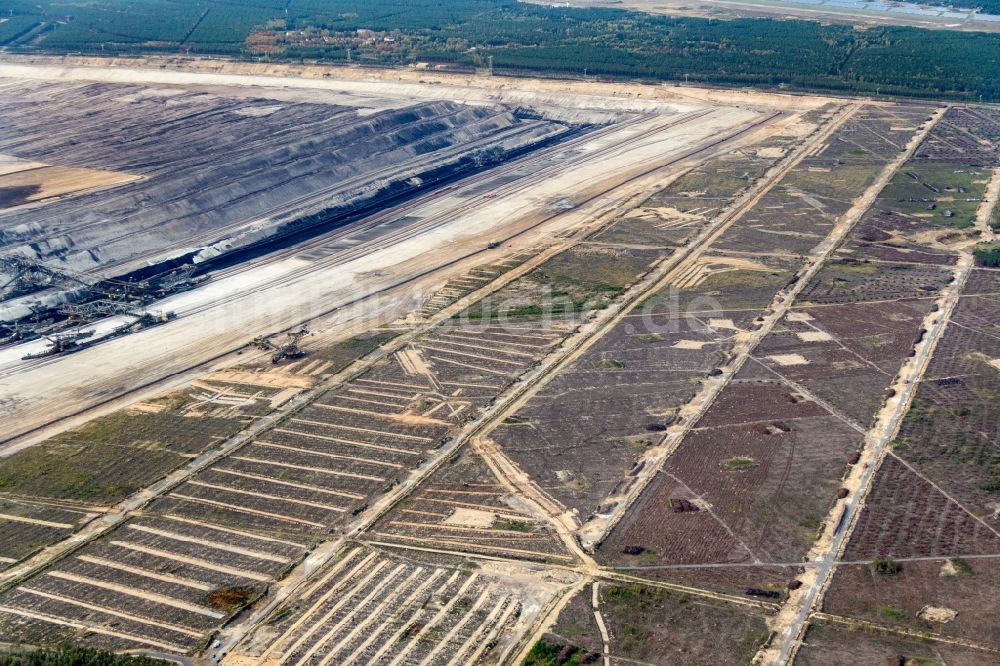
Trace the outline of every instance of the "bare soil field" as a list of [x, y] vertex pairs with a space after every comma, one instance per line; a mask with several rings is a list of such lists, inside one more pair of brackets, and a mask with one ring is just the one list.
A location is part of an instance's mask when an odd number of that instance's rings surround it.
[[[600, 560], [621, 566], [696, 564], [779, 563], [797, 562], [805, 555], [833, 501], [851, 452], [858, 447], [859, 434], [788, 385], [776, 381], [740, 380], [737, 376], [670, 458], [662, 471], [600, 549]], [[750, 414], [728, 412], [727, 406], [740, 399]], [[639, 550], [634, 557], [626, 553]]]
[[372, 541], [438, 548], [510, 558], [567, 563], [574, 559], [546, 521], [501, 483], [478, 454], [467, 447], [444, 464], [403, 501], [392, 508], [366, 535]]
[[995, 397], [1000, 387], [1000, 374], [991, 362], [1000, 352], [996, 339], [998, 303], [994, 294], [1000, 282], [993, 271], [976, 271], [953, 317], [954, 326], [948, 330], [928, 370], [927, 377], [918, 388], [914, 403], [894, 446], [894, 453], [957, 500], [971, 513], [984, 519], [997, 529], [997, 481], [1000, 477], [997, 465], [995, 409]]
[[281, 609], [257, 636], [259, 659], [281, 664], [435, 664], [504, 663], [539, 611], [559, 588], [557, 580], [546, 580], [524, 567], [474, 562], [414, 554], [400, 556], [388, 551], [353, 546]]
[[[623, 666], [637, 662], [660, 665], [717, 663], [734, 664], [749, 664], [760, 645], [768, 639], [768, 632], [765, 614], [710, 599], [692, 598], [660, 588], [636, 584], [601, 582], [583, 588], [560, 613], [558, 621], [535, 649], [538, 654], [547, 651], [571, 654], [570, 664], [599, 663], [590, 655], [602, 655], [605, 647], [594, 615], [599, 614], [609, 639], [610, 663]], [[526, 664], [545, 663], [532, 661], [530, 654]]]
[[117, 172], [74, 167], [50, 166], [24, 160], [22, 163], [31, 167], [14, 171], [9, 167], [4, 169], [0, 176], [0, 210], [83, 192], [89, 190], [116, 186], [140, 179], [140, 177]]
[[957, 251], [976, 242], [977, 232], [974, 228], [978, 209], [986, 194], [993, 167], [997, 161], [997, 141], [1000, 136], [1000, 118], [993, 110], [953, 107], [948, 110], [906, 166], [900, 170], [855, 230], [851, 241], [845, 246], [856, 259], [863, 258], [924, 264], [955, 264]]
[[[997, 625], [1000, 616], [996, 591], [998, 571], [996, 558], [957, 558], [902, 561], [899, 572], [892, 574], [878, 574], [870, 563], [839, 565], [823, 609], [824, 612], [890, 626], [899, 626], [967, 640], [1000, 650], [1000, 636]], [[935, 615], [928, 609], [945, 609]]]
[[107, 416], [96, 419], [84, 426], [0, 458], [0, 493], [12, 496], [46, 497], [97, 505], [113, 504], [139, 489], [155, 481], [272, 410], [273, 399], [282, 389], [281, 385], [266, 385], [261, 374], [247, 376], [235, 371], [231, 373], [218, 373], [182, 390], [168, 393]]
[[943, 643], [928, 642], [917, 637], [899, 636], [868, 627], [854, 628], [845, 625], [824, 622], [813, 622], [809, 626], [804, 643], [794, 662], [795, 666], [853, 666], [857, 664], [903, 663], [913, 662], [930, 666], [978, 666], [995, 662], [996, 654]]
[[899, 154], [913, 135], [925, 124], [931, 108], [900, 106], [865, 107], [851, 117], [828, 141], [814, 151], [784, 178], [781, 184], [769, 193], [743, 222], [740, 229], [716, 245], [718, 249], [745, 252], [803, 254], [822, 240], [839, 217], [849, 210], [854, 202], [873, 181], [883, 166]]

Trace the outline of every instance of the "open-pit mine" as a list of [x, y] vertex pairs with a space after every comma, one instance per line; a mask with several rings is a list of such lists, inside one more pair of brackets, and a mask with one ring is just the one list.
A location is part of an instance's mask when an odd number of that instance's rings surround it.
[[1000, 653], [1000, 568], [1000, 470], [995, 400], [1000, 390], [1000, 284], [993, 233], [1000, 227], [1000, 111], [981, 106], [851, 99], [672, 86], [223, 61], [4, 56], [0, 63], [0, 647], [78, 644], [195, 664], [257, 665], [674, 664], [994, 663]]

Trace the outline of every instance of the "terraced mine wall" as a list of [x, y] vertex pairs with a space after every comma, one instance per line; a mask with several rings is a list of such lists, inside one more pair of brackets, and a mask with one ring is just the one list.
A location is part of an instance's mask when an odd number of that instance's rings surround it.
[[[579, 131], [567, 124], [528, 117], [501, 106], [472, 106], [441, 100], [390, 108], [384, 101], [368, 102], [372, 108], [222, 96], [203, 92], [113, 84], [51, 84], [3, 81], [0, 111], [8, 121], [0, 131], [0, 154], [21, 161], [10, 168], [27, 172], [52, 165], [73, 168], [79, 188], [45, 198], [46, 182], [39, 183], [33, 201], [0, 212], [0, 253], [20, 255], [64, 271], [98, 277], [146, 278], [184, 263], [241, 260], [276, 243], [334, 229], [383, 206], [539, 148]], [[123, 184], [91, 188], [84, 175], [120, 174]], [[45, 295], [51, 306], [67, 299], [79, 285]], [[26, 315], [26, 308], [15, 300], [7, 305], [5, 319]]]
[[[198, 273], [233, 265], [275, 250], [289, 247], [327, 231], [342, 227], [387, 207], [402, 203], [415, 196], [434, 189], [446, 186], [474, 174], [482, 172], [532, 152], [558, 143], [592, 129], [590, 125], [568, 126], [564, 131], [546, 137], [533, 143], [510, 149], [485, 151], [464, 156], [457, 161], [421, 175], [419, 183], [411, 179], [390, 181], [385, 188], [366, 198], [347, 205], [331, 207], [296, 219], [262, 240], [206, 259], [203, 251], [189, 257], [198, 262]], [[140, 269], [129, 276], [151, 275], [150, 269]], [[168, 267], [172, 268], [185, 262], [179, 262]], [[160, 271], [167, 267], [159, 266]]]

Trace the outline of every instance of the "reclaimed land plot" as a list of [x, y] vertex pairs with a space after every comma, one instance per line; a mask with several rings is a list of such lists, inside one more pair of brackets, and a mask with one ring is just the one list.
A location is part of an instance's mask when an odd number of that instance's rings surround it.
[[0, 498], [0, 569], [5, 568], [66, 537], [95, 515], [85, 510]]
[[[699, 388], [699, 380], [724, 363], [727, 351], [741, 331], [735, 325], [715, 328], [697, 319], [681, 322], [679, 331], [673, 327], [679, 322], [663, 315], [650, 315], [652, 326], [647, 333], [646, 320], [626, 318], [575, 362], [561, 372], [518, 411], [491, 433], [491, 438], [546, 491], [584, 520], [599, 508], [604, 499], [635, 477], [644, 456], [657, 444], [666, 428], [677, 419], [677, 413]], [[717, 312], [721, 319], [740, 321], [742, 313]]]
[[[591, 238], [596, 241], [626, 245], [681, 246], [702, 229], [736, 196], [744, 192], [793, 146], [798, 137], [791, 135], [778, 135], [770, 141], [744, 148], [708, 161], [675, 179], [660, 191], [648, 198], [638, 207], [627, 212], [612, 224], [596, 233]], [[810, 133], [817, 125], [803, 122], [802, 132]]]
[[[595, 370], [616, 373], [628, 372], [628, 349], [599, 346], [571, 368], [578, 376], [568, 371], [537, 395], [534, 402], [539, 402], [547, 396], [552, 415], [532, 413], [532, 402], [515, 415], [518, 421], [494, 435], [515, 460], [530, 473], [542, 476], [545, 489], [579, 513], [601, 511], [600, 497], [630, 482], [621, 476], [641, 464], [641, 449], [652, 444], [652, 439], [640, 437], [642, 424], [634, 422], [627, 424], [630, 431], [607, 431], [603, 417], [595, 421], [588, 433], [587, 417], [570, 417], [574, 413], [585, 413], [578, 409], [566, 408], [566, 397], [581, 386], [596, 389], [592, 395], [604, 396], [622, 388], [622, 382], [601, 382]], [[757, 256], [750, 258], [734, 252], [728, 256], [716, 250], [699, 256], [679, 267], [671, 288], [642, 304], [640, 310], [648, 315], [622, 325], [623, 332], [635, 332], [639, 323], [649, 324], [648, 312], [665, 312], [683, 316], [710, 330], [727, 332], [730, 343], [747, 330], [773, 300], [776, 292], [793, 280], [799, 262], [779, 256]], [[768, 492], [782, 493], [784, 486], [779, 474], [777, 489], [766, 489], [758, 503], [762, 523], [751, 526], [753, 548], [741, 543], [741, 537], [726, 534], [724, 540], [734, 541], [726, 549], [738, 548], [744, 552], [734, 560], [731, 553], [714, 554], [715, 560], [730, 563], [780, 563], [797, 560], [812, 541], [831, 499], [825, 499], [799, 518], [794, 543], [786, 544], [796, 555], [789, 558], [754, 550], [768, 534]], [[856, 430], [840, 422], [839, 416], [825, 412], [826, 423], [802, 427], [803, 434], [789, 436], [788, 466], [795, 457], [796, 443], [801, 438], [818, 443], [811, 431], [827, 431], [840, 445], [832, 448], [826, 441], [822, 453], [829, 457], [826, 467], [815, 465], [811, 468], [829, 473], [833, 470], [833, 483], [841, 475], [844, 461], [858, 440]], [[634, 413], [640, 404], [647, 432], [650, 428], [651, 409], [656, 411], [662, 422], [652, 424], [654, 430], [662, 431], [673, 417], [678, 407], [688, 401], [694, 393], [691, 384], [708, 374], [709, 367], [690, 369], [676, 403], [661, 410], [640, 392], [633, 396], [624, 391], [628, 404], [619, 404], [605, 411]], [[672, 340], [671, 349], [682, 349], [690, 356], [713, 352], [705, 339], [693, 338]], [[724, 447], [714, 452], [720, 461], [741, 458], [740, 451], [727, 456]], [[692, 472], [705, 469], [705, 460], [687, 460]], [[580, 460], [586, 460], [591, 467], [576, 474], [571, 465], [580, 466]], [[802, 503], [790, 496], [784, 499], [789, 506], [802, 510]], [[767, 476], [772, 462], [781, 470], [780, 458], [774, 462], [768, 457], [763, 473]], [[663, 377], [655, 377], [648, 385], [662, 389]], [[581, 430], [585, 431], [565, 439], [566, 429]], [[790, 365], [798, 355], [778, 355]], [[584, 441], [589, 447], [584, 454], [574, 448]], [[724, 363], [726, 348], [723, 344], [721, 358], [714, 359], [717, 364]], [[746, 488], [730, 488], [734, 496], [746, 492]], [[740, 234], [745, 228], [742, 221], [731, 233]], [[894, 155], [898, 148], [894, 143], [891, 150], [885, 149], [886, 155]], [[551, 449], [543, 464], [533, 464], [546, 455], [546, 449]], [[621, 347], [623, 336], [619, 334], [618, 339], [609, 338]], [[730, 237], [728, 232], [718, 244], [725, 245]], [[642, 551], [644, 547], [628, 543], [624, 548], [634, 547]], [[734, 313], [726, 312], [727, 307], [740, 308]], [[623, 471], [614, 475], [614, 463]], [[732, 510], [740, 511], [745, 507], [733, 505]], [[586, 505], [581, 503], [581, 494], [589, 501]], [[857, 186], [856, 196], [867, 183]], [[782, 182], [795, 176], [795, 169]], [[609, 459], [608, 450], [612, 451], [611, 465], [607, 464]], [[626, 373], [623, 379], [627, 388], [629, 379]], [[690, 556], [692, 549], [686, 548], [686, 555]], [[849, 127], [840, 132], [856, 131]], [[567, 456], [567, 440], [571, 448]], [[752, 479], [754, 473], [743, 475]], [[665, 366], [677, 366], [675, 361]], [[662, 392], [655, 397], [662, 400]], [[771, 448], [760, 444], [766, 451]], [[850, 207], [846, 205], [838, 213]]]
[[726, 362], [730, 348], [753, 326], [753, 321], [794, 272], [790, 262], [782, 257], [756, 261], [707, 254], [678, 268], [673, 283], [641, 304], [601, 340], [533, 396], [529, 402], [490, 435], [504, 451], [554, 498], [577, 514], [581, 521], [606, 508], [604, 499], [621, 493], [630, 485], [682, 407], [696, 394], [700, 381]]
[[6, 544], [0, 553], [0, 564], [9, 566], [62, 539], [114, 505], [197, 457], [203, 451], [231, 436], [315, 383], [315, 379], [290, 375], [286, 368], [250, 369], [239, 367], [209, 374], [177, 390], [96, 419], [86, 425], [0, 459], [0, 493], [17, 503], [17, 499], [53, 504], [53, 508], [31, 509], [24, 515], [37, 521], [7, 519]]
[[[597, 551], [601, 561], [655, 575], [672, 576], [682, 568], [675, 565], [721, 564], [769, 565], [798, 562], [805, 555], [833, 502], [850, 454], [862, 439], [859, 432], [778, 377], [760, 376], [751, 364], [726, 387], [694, 429], [668, 459], [666, 466]], [[774, 577], [780, 570], [762, 567], [759, 587], [774, 590], [788, 580]], [[728, 579], [720, 576], [719, 583], [724, 586]], [[791, 568], [783, 575], [794, 578]], [[733, 573], [720, 568], [717, 574]], [[708, 566], [702, 575], [713, 573]]]
[[496, 322], [501, 325], [525, 318], [544, 316], [565, 316], [603, 308], [650, 268], [653, 262], [665, 256], [665, 250], [653, 248], [625, 248], [609, 246], [581, 244], [560, 253], [531, 272], [489, 296], [456, 317], [465, 322]]
[[0, 459], [0, 493], [78, 501], [91, 504], [112, 504], [169, 473], [214, 444], [236, 433], [249, 423], [249, 418], [270, 412], [270, 398], [277, 390], [259, 389], [241, 391], [231, 386], [206, 382], [94, 420], [75, 430], [69, 431]]
[[[950, 281], [950, 273], [934, 268], [917, 268], [915, 276], [880, 265], [860, 270], [835, 258], [822, 269], [803, 292], [806, 304], [796, 305], [755, 350], [749, 362], [718, 397], [693, 430], [670, 457], [663, 471], [598, 551], [603, 560], [617, 566], [646, 567], [655, 575], [676, 576], [680, 565], [715, 563], [784, 564], [802, 561], [838, 496], [840, 482], [899, 367], [911, 353], [925, 316], [936, 307], [925, 286], [936, 292]], [[898, 301], [855, 302], [851, 294], [871, 294], [898, 286], [905, 298]], [[773, 590], [782, 583], [773, 571], [761, 568], [758, 583], [747, 588]]]
[[486, 286], [504, 274], [516, 268], [537, 254], [539, 249], [531, 248], [506, 257], [502, 261], [472, 268], [468, 273], [450, 279], [427, 300], [417, 312], [418, 316], [424, 318], [429, 317], [467, 295]]
[[997, 514], [1000, 498], [1000, 434], [996, 416], [996, 400], [1000, 393], [1000, 370], [996, 359], [1000, 357], [1000, 273], [980, 270], [974, 272], [931, 361], [925, 378], [918, 387], [914, 400], [893, 446], [892, 454], [954, 498], [968, 511], [1000, 530]]
[[318, 400], [173, 491], [153, 506], [152, 510], [197, 519], [204, 518], [225, 526], [265, 533], [274, 531], [313, 541], [352, 518], [429, 458], [455, 428], [472, 418], [519, 374], [542, 358], [560, 336], [555, 328], [524, 335], [503, 330], [448, 324], [423, 337], [379, 363], [360, 376], [324, 394]]
[[4, 642], [47, 643], [72, 636], [75, 641], [117, 650], [143, 648], [185, 653], [201, 647], [216, 628], [263, 593], [267, 585], [278, 579], [304, 552], [304, 544], [225, 529], [184, 518], [151, 516], [130, 519], [115, 531], [0, 596], [0, 635]]
[[405, 546], [424, 546], [445, 550], [456, 550], [508, 558], [566, 563], [573, 560], [551, 526], [526, 503], [500, 483], [479, 455], [470, 449], [466, 448], [445, 463], [432, 475], [367, 531], [366, 539]]
[[691, 599], [684, 594], [640, 584], [600, 582], [587, 586], [574, 596], [561, 612], [556, 623], [533, 648], [527, 664], [543, 664], [545, 655], [570, 654], [572, 659], [566, 663], [599, 663], [605, 648], [601, 625], [608, 635], [607, 647], [611, 665], [622, 666], [639, 663], [663, 666], [706, 664], [749, 664], [758, 649], [769, 637], [765, 611], [743, 608], [710, 598]]
[[915, 663], [924, 666], [979, 666], [996, 663], [997, 654], [948, 643], [924, 640], [916, 636], [900, 636], [867, 626], [853, 626], [825, 621], [812, 621], [807, 628], [802, 646], [794, 659], [794, 666], [854, 666], [861, 664]]
[[501, 664], [555, 592], [569, 580], [563, 575], [547, 581], [516, 564], [473, 563], [459, 558], [412, 552], [395, 555], [389, 551], [354, 546], [320, 572], [290, 600], [277, 610], [272, 619], [252, 637], [248, 651], [273, 664], [291, 665], [434, 664], [453, 666], [476, 663]]
[[[847, 563], [839, 565], [823, 610], [885, 624], [894, 624], [959, 637], [998, 648], [995, 628], [983, 620], [997, 616], [994, 595], [982, 592], [994, 588], [1000, 543], [997, 520], [997, 457], [993, 396], [1000, 386], [999, 373], [990, 360], [1000, 354], [997, 337], [996, 273], [976, 270], [967, 285], [890, 451], [879, 472], [844, 557]], [[877, 570], [871, 565], [852, 561], [892, 558], [897, 564]]]
[[[455, 323], [434, 331], [327, 394], [152, 503], [143, 518], [130, 520], [81, 552], [101, 562], [86, 561], [87, 573], [78, 575], [74, 558], [18, 586], [0, 600], [0, 640], [7, 642], [58, 642], [70, 634], [86, 643], [117, 649], [153, 648], [185, 654], [202, 646], [210, 634], [297, 563], [306, 550], [353, 517], [429, 458], [453, 430], [475, 415], [521, 373], [541, 359], [564, 334], [565, 327], [550, 324], [524, 328], [466, 327]], [[92, 567], [121, 562], [127, 553], [131, 567], [144, 568], [144, 563], [167, 563], [151, 572], [124, 570], [140, 578], [153, 578], [165, 586], [153, 596], [148, 585], [118, 583], [113, 576], [95, 581]], [[121, 631], [96, 630], [111, 623], [109, 609], [123, 614]], [[82, 608], [96, 613], [89, 621], [66, 620]], [[255, 371], [235, 376], [247, 383], [266, 373]], [[36, 609], [39, 603], [48, 604], [44, 613]], [[39, 579], [46, 586], [33, 589]]]
[[[925, 317], [936, 309], [937, 292], [951, 281], [951, 273], [942, 269], [921, 267], [900, 271], [893, 266], [866, 264], [876, 269], [870, 273], [845, 271], [843, 265], [835, 261], [825, 266], [803, 293], [802, 300], [756, 350], [754, 358], [772, 373], [804, 388], [862, 427], [867, 427], [885, 397], [885, 393], [903, 362], [912, 352], [915, 342], [922, 337]], [[899, 296], [893, 299], [883, 297], [881, 291], [898, 288]], [[866, 294], [870, 301], [855, 300], [855, 294]]]
[[916, 560], [894, 560], [897, 570], [876, 569], [877, 562], [842, 563], [838, 565], [823, 607], [825, 613], [918, 632], [928, 632], [967, 640], [1000, 651], [1000, 601], [996, 592], [1000, 579], [1000, 552], [996, 557], [984, 558], [958, 556]]
[[1000, 553], [1000, 539], [996, 522], [997, 439], [992, 429], [993, 397], [1000, 383], [991, 359], [1000, 354], [996, 336], [996, 300], [986, 293], [995, 274], [978, 271], [970, 286], [978, 293], [962, 297], [903, 423], [893, 448], [877, 477], [872, 495], [868, 500], [847, 553], [848, 558], [931, 556], [953, 556]]
[[995, 167], [1000, 161], [995, 141], [1000, 135], [1000, 115], [990, 110], [951, 106], [931, 131], [912, 159], [900, 169], [856, 228], [845, 248], [856, 258], [927, 264], [954, 264], [957, 250], [977, 242], [976, 216]]
[[[929, 112], [908, 110], [903, 107], [869, 107], [860, 110], [832, 135], [829, 141], [805, 159], [782, 179], [735, 228], [716, 244], [717, 248], [736, 252], [804, 254], [826, 237], [839, 217], [850, 209], [854, 202], [874, 180], [883, 167], [900, 153], [925, 121]], [[920, 123], [900, 121], [900, 114], [915, 113], [921, 117]]]

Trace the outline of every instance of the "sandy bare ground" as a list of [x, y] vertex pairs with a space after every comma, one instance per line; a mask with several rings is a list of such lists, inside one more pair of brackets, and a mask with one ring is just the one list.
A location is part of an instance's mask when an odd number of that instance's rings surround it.
[[[393, 99], [445, 98], [468, 102], [544, 103], [578, 109], [623, 110], [640, 112], [658, 109], [664, 104], [704, 103], [761, 108], [807, 110], [826, 104], [832, 97], [784, 94], [743, 89], [738, 90], [669, 84], [643, 84], [626, 82], [578, 81], [449, 73], [416, 68], [372, 69], [338, 65], [255, 63], [226, 60], [202, 60], [179, 57], [109, 58], [73, 56], [17, 56], [3, 54], [0, 64], [0, 76], [22, 76], [130, 83], [159, 83], [167, 85], [235, 86], [278, 99], [313, 99], [316, 90], [332, 94], [352, 92], [368, 96], [367, 105], [378, 99], [390, 105]], [[348, 96], [336, 101], [351, 104]]]
[[[595, 155], [545, 179], [539, 179], [468, 210], [469, 194], [458, 188], [454, 193], [401, 211], [419, 221], [416, 229], [389, 242], [381, 240], [312, 262], [294, 257], [260, 266], [167, 299], [155, 307], [176, 312], [179, 319], [166, 325], [107, 342], [72, 355], [22, 362], [21, 355], [40, 350], [39, 342], [0, 351], [0, 440], [9, 440], [151, 384], [186, 375], [191, 369], [218, 362], [257, 335], [273, 333], [325, 315], [332, 327], [360, 318], [369, 320], [412, 305], [420, 281], [457, 261], [481, 254], [490, 240], [507, 238], [543, 223], [549, 233], [584, 223], [594, 214], [614, 207], [628, 192], [635, 177], [660, 165], [668, 165], [723, 137], [767, 118], [761, 112], [735, 107], [705, 108], [702, 115], [688, 113], [684, 123], [673, 125], [678, 110], [689, 111], [689, 106], [660, 105], [658, 113], [599, 136], [579, 147], [580, 153]], [[158, 71], [106, 69], [109, 73], [133, 80], [147, 77], [161, 84]], [[550, 202], [559, 199], [583, 204], [554, 215]], [[32, 76], [53, 76], [48, 67], [33, 71]], [[0, 74], [11, 74], [9, 66], [0, 65]], [[281, 80], [253, 79], [284, 86]], [[64, 69], [58, 77], [76, 76]], [[524, 240], [538, 240], [529, 233]]]
[[39, 202], [71, 194], [75, 194], [100, 188], [109, 187], [139, 180], [141, 176], [102, 170], [67, 166], [57, 166], [26, 162], [32, 166], [23, 169], [13, 170], [17, 163], [0, 163], [0, 169], [5, 166], [9, 169], [6, 173], [0, 172], [0, 190], [7, 188], [33, 188], [33, 192], [24, 198], [24, 203]]

